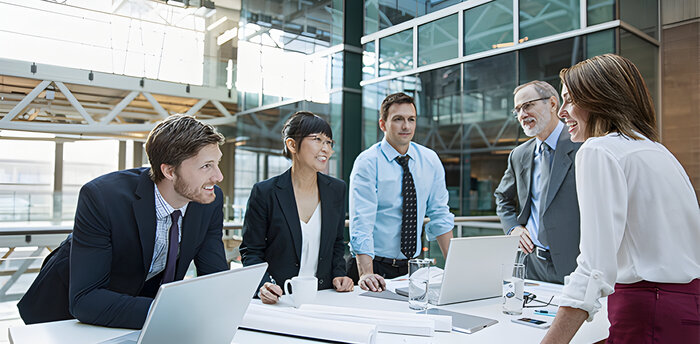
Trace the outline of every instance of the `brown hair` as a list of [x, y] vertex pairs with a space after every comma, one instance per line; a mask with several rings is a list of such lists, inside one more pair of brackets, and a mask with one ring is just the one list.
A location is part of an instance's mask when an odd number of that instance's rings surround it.
[[392, 104], [412, 104], [415, 108], [415, 103], [413, 98], [401, 92], [397, 93], [391, 94], [384, 99], [380, 107], [380, 118], [384, 121], [386, 121], [388, 116], [388, 111]]
[[224, 143], [224, 138], [213, 126], [203, 123], [191, 116], [181, 115], [173, 115], [158, 124], [149, 134], [145, 145], [145, 149], [151, 166], [150, 175], [151, 179], [155, 182], [159, 182], [165, 178], [161, 169], [161, 165], [165, 164], [177, 167], [185, 160], [196, 155], [202, 147], [212, 144], [216, 144], [220, 145]]
[[282, 130], [283, 138], [283, 155], [287, 158], [291, 160], [292, 156], [288, 150], [285, 142], [288, 138], [292, 138], [298, 145], [297, 149], [301, 148], [301, 142], [305, 136], [313, 134], [322, 133], [332, 140], [332, 131], [328, 122], [319, 116], [307, 111], [299, 111], [295, 113], [286, 121]]
[[653, 141], [659, 141], [656, 126], [656, 117], [652, 99], [641, 74], [637, 68], [629, 59], [613, 54], [605, 54], [585, 60], [569, 68], [561, 69], [560, 76], [563, 84], [567, 86], [573, 104], [590, 113], [585, 134], [589, 137], [603, 136], [611, 132], [618, 132], [624, 136], [636, 139], [642, 139], [637, 133], [641, 134]]

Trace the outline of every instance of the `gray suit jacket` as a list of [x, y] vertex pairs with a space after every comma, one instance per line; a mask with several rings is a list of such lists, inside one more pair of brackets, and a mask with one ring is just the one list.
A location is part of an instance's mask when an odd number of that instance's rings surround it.
[[[579, 253], [580, 229], [579, 223], [580, 219], [575, 182], [575, 155], [581, 145], [570, 141], [570, 135], [564, 127], [559, 137], [553, 159], [549, 186], [545, 198], [544, 213], [540, 230], [546, 231], [552, 258], [557, 274], [557, 278], [561, 280], [576, 268], [576, 259]], [[536, 140], [532, 139], [513, 149], [509, 156], [507, 169], [494, 195], [496, 199], [497, 212], [505, 233], [515, 226], [520, 225], [525, 226], [530, 215], [532, 169]]]

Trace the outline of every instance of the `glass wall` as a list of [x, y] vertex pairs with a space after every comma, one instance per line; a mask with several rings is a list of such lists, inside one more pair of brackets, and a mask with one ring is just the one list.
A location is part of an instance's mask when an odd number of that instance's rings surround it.
[[413, 60], [413, 31], [409, 29], [384, 38], [380, 39], [379, 44], [379, 75], [381, 76], [412, 69], [414, 65]]
[[630, 24], [653, 38], [658, 38], [658, 0], [619, 0], [620, 10], [620, 19], [625, 22]]
[[519, 30], [521, 42], [544, 37], [580, 28], [580, 7], [579, 0], [548, 1], [542, 0], [520, 0], [519, 4], [520, 10], [519, 16], [520, 20]]
[[494, 0], [494, 1], [469, 9], [464, 12], [464, 51], [465, 55], [479, 52], [513, 45], [513, 0]]
[[589, 26], [599, 24], [610, 21], [616, 19], [615, 14], [615, 0], [587, 0], [587, 23]]
[[[658, 47], [643, 39], [625, 30], [620, 29], [620, 54], [628, 58], [637, 66], [641, 73], [655, 103], [657, 105], [659, 99], [657, 90], [658, 86]], [[658, 113], [659, 108], [655, 105]]]
[[609, 30], [601, 31], [586, 35], [586, 58], [590, 58], [596, 56], [608, 53], [615, 53], [615, 29], [611, 29]]
[[364, 0], [364, 34], [367, 35], [378, 31], [404, 22], [426, 14], [434, 12], [462, 2], [462, 0], [443, 0], [439, 1], [431, 0]]
[[539, 80], [546, 81], [553, 85], [556, 89], [560, 89], [559, 73], [562, 68], [569, 67], [583, 59], [583, 37], [572, 38], [541, 45], [521, 50], [520, 53], [519, 68], [520, 72], [519, 77], [519, 85], [534, 80]]
[[457, 35], [458, 29], [458, 19], [457, 14], [454, 14], [423, 25], [418, 28], [418, 66], [426, 65], [458, 57], [458, 39]]
[[329, 0], [312, 3], [289, 0], [267, 0], [261, 1], [243, 0], [238, 32], [236, 88], [241, 91], [244, 106], [243, 110], [272, 105], [287, 100], [307, 100], [324, 103], [328, 103], [330, 90], [342, 83], [342, 60], [328, 52], [329, 48], [342, 43], [343, 35], [343, 2], [338, 0]]
[[[511, 149], [528, 139], [511, 113], [513, 106], [513, 89], [519, 84], [536, 79], [548, 81], [559, 88], [559, 70], [582, 60], [586, 49], [586, 37], [575, 37], [440, 68], [413, 75], [370, 84], [363, 87], [363, 134], [365, 147], [373, 144], [382, 138], [383, 134], [377, 130], [378, 107], [386, 94], [402, 91], [415, 97], [418, 115], [417, 128], [414, 141], [436, 150], [446, 170], [446, 179], [450, 197], [450, 209], [458, 215], [495, 214], [495, 205], [492, 195], [502, 176], [507, 164], [506, 158]], [[610, 30], [599, 34], [590, 40], [588, 48], [591, 52], [605, 52], [615, 42]]]

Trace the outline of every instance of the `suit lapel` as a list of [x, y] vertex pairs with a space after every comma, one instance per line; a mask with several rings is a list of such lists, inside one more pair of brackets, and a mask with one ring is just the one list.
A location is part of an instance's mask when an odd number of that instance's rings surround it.
[[318, 179], [317, 178], [321, 207], [321, 234], [320, 241], [319, 258], [329, 254], [327, 251], [332, 249], [335, 236], [335, 226], [333, 225], [337, 220], [333, 215], [333, 211], [332, 196], [330, 188], [330, 179], [320, 173], [317, 173]]
[[518, 189], [518, 193], [520, 200], [520, 204], [523, 209], [530, 199], [531, 195], [532, 175], [532, 171], [534, 155], [534, 150], [536, 145], [534, 144], [535, 140], [531, 139], [525, 144], [530, 146], [525, 147], [524, 152], [521, 158], [520, 165], [522, 170], [520, 171], [521, 175], [521, 180], [525, 182], [525, 189], [523, 193]]
[[550, 180], [547, 191], [545, 207], [543, 207], [543, 211], [546, 211], [558, 191], [570, 168], [573, 162], [569, 154], [574, 150], [574, 145], [570, 140], [570, 135], [566, 130], [562, 130], [557, 143], [551, 169]]
[[156, 224], [154, 185], [149, 176], [149, 170], [147, 169], [142, 172], [137, 188], [135, 192], [137, 198], [132, 204], [134, 215], [137, 223], [141, 245], [144, 271], [148, 274], [153, 254], [155, 240]]
[[300, 261], [301, 255], [301, 246], [302, 242], [301, 231], [301, 227], [295, 200], [293, 187], [291, 181], [291, 169], [289, 169], [279, 177], [276, 185], [277, 189], [275, 194], [283, 213], [286, 221], [288, 225], [297, 257], [297, 261]]

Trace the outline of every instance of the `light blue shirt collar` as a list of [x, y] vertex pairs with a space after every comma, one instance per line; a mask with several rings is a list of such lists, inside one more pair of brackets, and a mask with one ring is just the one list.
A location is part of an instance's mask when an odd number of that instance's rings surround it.
[[[544, 142], [546, 142], [549, 147], [553, 150], [556, 150], [557, 143], [562, 130], [563, 130], [564, 124], [560, 121], [557, 119], [558, 124], [557, 125]], [[539, 152], [539, 148], [542, 142], [539, 138], [536, 138], [536, 152]]]
[[[398, 156], [402, 156], [386, 139], [386, 135], [382, 140], [380, 144], [380, 148], [382, 153], [389, 163], [395, 160]], [[412, 161], [417, 158], [417, 154], [416, 149], [413, 142], [411, 142], [408, 149], [406, 154], [410, 156]]]

